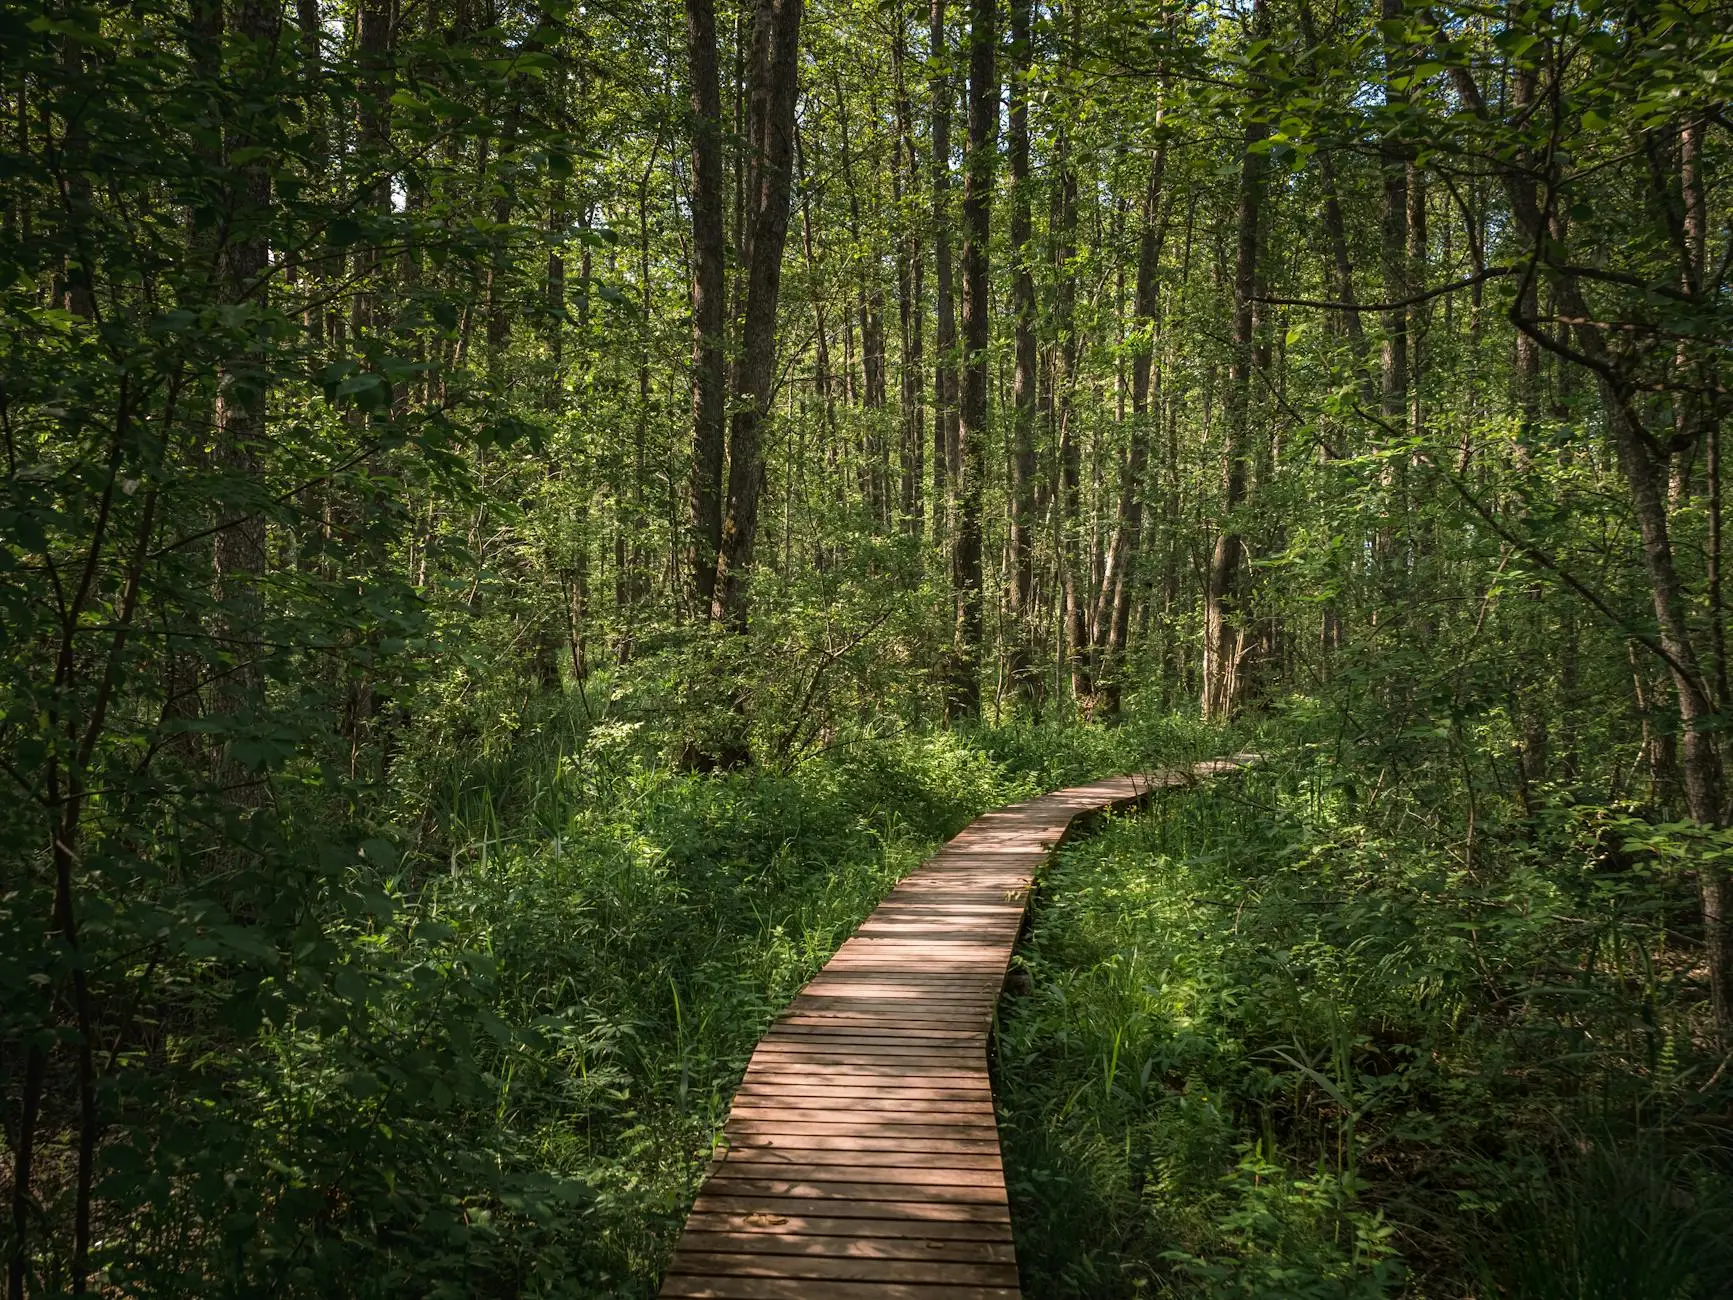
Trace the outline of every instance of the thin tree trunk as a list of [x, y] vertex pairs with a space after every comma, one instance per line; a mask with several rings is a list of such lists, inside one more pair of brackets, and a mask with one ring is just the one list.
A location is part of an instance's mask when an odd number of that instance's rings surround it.
[[[1537, 340], [1520, 329], [1515, 333], [1514, 395], [1519, 423], [1513, 458], [1518, 474], [1526, 477], [1533, 469], [1532, 447], [1538, 436], [1541, 401], [1541, 351]], [[1524, 662], [1519, 671], [1518, 694], [1519, 770], [1525, 793], [1546, 777], [1549, 741], [1547, 717], [1541, 700], [1536, 663]], [[1513, 86], [1513, 105], [1518, 112], [1528, 111], [1534, 102], [1538, 83], [1538, 71], [1531, 66], [1518, 69]], [[1526, 277], [1519, 287], [1516, 309], [1523, 318], [1534, 319], [1538, 313], [1536, 285]], [[1528, 587], [1528, 611], [1538, 623], [1544, 616], [1543, 592], [1538, 581]], [[1545, 635], [1538, 626], [1532, 630], [1537, 635]], [[1531, 164], [1525, 149], [1524, 166]]]
[[[261, 582], [266, 568], [266, 531], [264, 514], [248, 505], [238, 512], [240, 517], [215, 531], [213, 551], [219, 637], [236, 662], [217, 678], [212, 696], [213, 712], [236, 724], [256, 711], [263, 699], [261, 632], [264, 610]], [[262, 471], [261, 454], [265, 445], [268, 378], [263, 351], [251, 350], [228, 359], [221, 368], [214, 417], [217, 433], [214, 462], [236, 485], [257, 485]], [[218, 255], [218, 292], [225, 303], [259, 302], [264, 296], [269, 265], [270, 170], [262, 160], [235, 169], [226, 240]], [[261, 53], [276, 46], [283, 10], [265, 0], [249, 0], [233, 9], [228, 20], [229, 31]], [[261, 803], [259, 784], [245, 765], [235, 761], [227, 745], [219, 756], [215, 779], [225, 798], [238, 806], [251, 809]], [[363, 6], [361, 44], [369, 78], [383, 85], [389, 48], [375, 5]], [[252, 147], [257, 133], [250, 123], [232, 123], [224, 132], [225, 156]], [[379, 149], [386, 125], [367, 116], [367, 135]]]
[[[1380, 141], [1379, 155], [1384, 197], [1381, 228], [1381, 257], [1384, 300], [1390, 304], [1399, 304], [1407, 297], [1409, 262], [1409, 166], [1405, 148], [1391, 135]], [[1393, 305], [1382, 313], [1380, 414], [1387, 430], [1401, 430], [1408, 417], [1409, 345], [1407, 308]], [[1400, 512], [1400, 474], [1394, 459], [1386, 461], [1383, 475], [1385, 520], [1375, 544], [1387, 577], [1395, 545], [1397, 516]], [[1387, 37], [1384, 46], [1384, 91], [1387, 102], [1398, 103], [1405, 94], [1394, 86], [1404, 66], [1403, 52], [1397, 43]], [[1382, 16], [1386, 22], [1401, 23], [1405, 0], [1382, 0]]]
[[756, 541], [759, 499], [763, 484], [762, 426], [772, 401], [776, 358], [776, 320], [783, 254], [789, 220], [802, 0], [758, 0], [752, 31], [753, 58], [746, 146], [749, 154], [749, 240], [741, 258], [748, 268], [747, 295], [729, 438], [727, 498], [711, 617], [743, 632], [747, 621], [745, 586]]
[[[900, 362], [901, 436], [901, 512], [905, 531], [919, 540], [924, 533], [923, 482], [924, 317], [923, 284], [924, 263], [918, 226], [909, 221], [898, 255], [898, 296], [902, 346]], [[898, 127], [897, 162], [893, 170], [894, 196], [898, 213], [903, 214], [906, 198], [917, 190], [919, 171], [906, 79], [906, 21], [899, 7], [892, 53], [895, 84], [895, 109]]]
[[1014, 362], [1010, 472], [1011, 629], [1008, 635], [1011, 679], [1017, 697], [1032, 706], [1038, 695], [1040, 677], [1034, 666], [1033, 607], [1036, 461], [1035, 438], [1037, 387], [1036, 303], [1031, 251], [1029, 96], [1033, 54], [1031, 34], [1033, 0], [1012, 0], [1009, 130], [1009, 166], [1011, 186], [1010, 249], [1013, 276]]
[[1064, 606], [1064, 636], [1073, 698], [1086, 709], [1092, 705], [1093, 683], [1089, 662], [1088, 604], [1084, 592], [1080, 440], [1072, 418], [1078, 373], [1079, 344], [1075, 319], [1076, 197], [1077, 183], [1069, 152], [1069, 134], [1062, 124], [1055, 141], [1054, 182], [1051, 218], [1057, 267], [1053, 304], [1053, 328], [1058, 336], [1058, 366], [1054, 380], [1059, 459], [1061, 534], [1059, 557]]
[[1367, 343], [1359, 309], [1355, 306], [1357, 299], [1345, 222], [1339, 198], [1339, 184], [1332, 154], [1325, 152], [1320, 155], [1322, 180], [1324, 189], [1323, 216], [1326, 236], [1329, 243], [1336, 277], [1336, 298], [1345, 306], [1340, 314], [1341, 325], [1355, 359], [1357, 370], [1363, 377], [1369, 374]]
[[724, 181], [722, 155], [722, 128], [714, 0], [686, 0], [692, 144], [691, 174], [693, 357], [692, 366], [693, 460], [689, 490], [689, 536], [687, 565], [699, 609], [709, 610], [715, 597], [715, 579], [722, 538], [721, 493], [725, 448], [726, 379]]
[[952, 95], [948, 63], [950, 54], [945, 30], [946, 0], [932, 0], [930, 52], [931, 68], [931, 183], [933, 218], [936, 335], [935, 344], [933, 480], [935, 537], [943, 535], [953, 524], [951, 471], [957, 437], [956, 327], [950, 235], [950, 134]]
[[1115, 529], [1105, 568], [1101, 599], [1105, 608], [1095, 621], [1106, 626], [1097, 634], [1102, 643], [1097, 682], [1098, 712], [1107, 718], [1119, 714], [1122, 700], [1122, 679], [1134, 583], [1134, 572], [1142, 547], [1145, 478], [1148, 464], [1151, 420], [1160, 414], [1150, 415], [1154, 344], [1160, 292], [1159, 269], [1167, 225], [1162, 209], [1166, 145], [1157, 148], [1145, 197], [1133, 302], [1135, 336], [1131, 380], [1131, 425], [1121, 483]]
[[[812, 211], [812, 195], [807, 181], [802, 136], [796, 131], [796, 163], [802, 215], [802, 248], [808, 283], [808, 295], [813, 307], [815, 332], [814, 385], [820, 408], [827, 445], [831, 450], [833, 460], [838, 434], [832, 378], [829, 325], [816, 262], [816, 234]], [[839, 477], [835, 485], [837, 504], [843, 506], [845, 494]], [[823, 569], [829, 560], [821, 550], [817, 558], [818, 568]]]
[[[1573, 272], [1560, 269], [1554, 279], [1560, 314], [1571, 320], [1571, 336], [1584, 363], [1593, 371], [1638, 527], [1662, 655], [1673, 683], [1682, 738], [1681, 769], [1689, 817], [1707, 826], [1725, 825], [1724, 778], [1714, 729], [1716, 713], [1687, 615], [1686, 591], [1675, 564], [1667, 512], [1665, 445], [1643, 422], [1637, 406], [1639, 390], [1623, 369], [1623, 359], [1610, 348]], [[1719, 864], [1705, 862], [1698, 875], [1714, 1016], [1723, 1033], [1733, 1028], [1733, 882]], [[1500, 170], [1518, 229], [1542, 259], [1564, 261], [1555, 233], [1542, 218], [1532, 173], [1509, 165]], [[1486, 104], [1470, 70], [1453, 66], [1451, 75], [1468, 110], [1485, 117]], [[1548, 342], [1538, 322], [1517, 317], [1515, 323], [1544, 346]]]
[[[839, 158], [849, 203], [851, 240], [857, 261], [856, 312], [860, 327], [862, 355], [862, 404], [870, 413], [882, 413], [887, 403], [883, 289], [871, 269], [876, 259], [863, 253], [861, 207], [850, 145], [851, 130], [846, 99], [839, 74], [834, 83], [840, 131]], [[862, 480], [870, 516], [877, 531], [888, 532], [890, 516], [888, 484], [886, 480], [882, 415], [869, 413], [866, 425]]]
[[987, 398], [991, 307], [989, 277], [990, 204], [995, 171], [999, 97], [996, 69], [996, 0], [973, 0], [971, 7], [968, 101], [968, 141], [963, 202], [963, 340], [966, 351], [963, 368], [958, 447], [961, 471], [954, 545], [953, 579], [957, 597], [957, 627], [950, 713], [958, 717], [979, 717], [983, 623], [982, 514], [988, 405]]
[[[1207, 719], [1231, 716], [1245, 687], [1240, 670], [1246, 632], [1243, 622], [1243, 591], [1246, 548], [1240, 533], [1240, 513], [1246, 499], [1251, 433], [1249, 426], [1254, 337], [1254, 309], [1266, 156], [1255, 148], [1269, 130], [1263, 121], [1255, 118], [1246, 121], [1239, 191], [1237, 251], [1233, 283], [1234, 301], [1233, 352], [1223, 409], [1224, 455], [1223, 503], [1207, 577], [1205, 618], [1202, 711]], [[1254, 30], [1262, 30], [1263, 0], [1259, 0], [1254, 12]]]

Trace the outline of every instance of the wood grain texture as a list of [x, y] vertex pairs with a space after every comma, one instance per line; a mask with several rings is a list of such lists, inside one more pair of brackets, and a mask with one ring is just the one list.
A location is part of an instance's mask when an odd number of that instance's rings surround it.
[[1244, 756], [1146, 776], [1121, 777], [1057, 792], [983, 815], [897, 886], [779, 1017], [752, 1056], [703, 1186], [663, 1279], [661, 1296], [817, 1300], [1020, 1300], [986, 1052], [991, 1021], [1036, 871], [1081, 814], [1133, 805], [1155, 790], [1242, 765]]

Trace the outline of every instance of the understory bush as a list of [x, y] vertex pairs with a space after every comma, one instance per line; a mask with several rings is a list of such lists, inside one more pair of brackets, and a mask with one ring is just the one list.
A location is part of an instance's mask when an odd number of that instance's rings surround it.
[[[325, 805], [285, 781], [270, 840], [221, 871], [175, 873], [153, 881], [151, 915], [127, 914], [103, 978], [131, 988], [139, 1031], [116, 1041], [104, 1078], [92, 1263], [108, 1292], [143, 1296], [649, 1296], [665, 1264], [751, 1051], [772, 1018], [901, 876], [982, 809], [1146, 762], [1153, 746], [1179, 744], [1184, 725], [1065, 732], [1052, 728], [854, 738], [807, 752], [795, 763], [701, 774], [682, 769], [657, 705], [598, 675], [583, 696], [570, 686], [514, 703], [516, 717], [474, 718], [475, 705], [422, 711], [417, 740], [340, 833], [320, 829]], [[74, 1202], [67, 1149], [45, 1151], [38, 1183], [42, 1221], [64, 1222]], [[41, 1287], [66, 1285], [46, 1252], [36, 1264]], [[71, 1079], [53, 1079], [50, 1097], [76, 1095]], [[44, 1127], [71, 1129], [57, 1110]]]
[[1707, 1300], [1733, 1289], [1733, 1170], [1725, 1123], [1733, 1095], [1711, 1027], [1689, 918], [1691, 847], [1629, 810], [1574, 803], [1572, 790], [1552, 789], [1545, 814], [1519, 819], [1483, 795], [1473, 823], [1411, 741], [1409, 776], [1377, 785], [1381, 756], [1330, 740], [1311, 745], [1287, 723], [1265, 736], [1263, 768], [1179, 793], [1066, 848], [1042, 883], [1032, 931], [1019, 956], [1031, 990], [1003, 1008], [995, 1064], [1014, 1222], [1027, 1292], [1045, 1297], [1137, 1296], [1594, 1298], [1620, 1296]]

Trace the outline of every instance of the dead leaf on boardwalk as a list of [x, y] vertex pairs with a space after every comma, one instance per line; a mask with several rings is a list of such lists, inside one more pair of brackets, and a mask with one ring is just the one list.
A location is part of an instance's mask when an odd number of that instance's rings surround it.
[[754, 1212], [745, 1216], [745, 1224], [750, 1227], [757, 1228], [769, 1227], [784, 1224], [788, 1221], [786, 1217], [763, 1212]]

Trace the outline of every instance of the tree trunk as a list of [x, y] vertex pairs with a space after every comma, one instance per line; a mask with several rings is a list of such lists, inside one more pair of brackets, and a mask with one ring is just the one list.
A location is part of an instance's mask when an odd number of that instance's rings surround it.
[[936, 331], [935, 346], [933, 469], [933, 512], [935, 537], [942, 536], [952, 523], [950, 470], [957, 438], [956, 327], [950, 235], [950, 124], [953, 99], [948, 66], [949, 52], [945, 28], [946, 0], [931, 0], [931, 181], [933, 220]]
[[[1686, 591], [1675, 562], [1667, 515], [1665, 443], [1644, 425], [1637, 403], [1641, 391], [1625, 370], [1625, 356], [1608, 346], [1599, 317], [1584, 297], [1576, 274], [1563, 268], [1569, 258], [1542, 215], [1532, 174], [1519, 166], [1506, 166], [1500, 171], [1517, 226], [1538, 257], [1552, 264], [1559, 314], [1569, 319], [1578, 358], [1594, 373], [1641, 538], [1660, 651], [1673, 684], [1682, 739], [1681, 768], [1689, 817], [1707, 827], [1725, 825], [1724, 777], [1714, 731], [1716, 711], [1687, 615]], [[1733, 1028], [1733, 883], [1720, 863], [1704, 862], [1698, 874], [1714, 1018], [1724, 1033]], [[1464, 67], [1452, 67], [1451, 75], [1468, 109], [1485, 118], [1488, 109], [1473, 75]], [[1524, 318], [1513, 308], [1513, 323], [1544, 347], [1551, 343], [1538, 321]]]
[[1165, 144], [1157, 148], [1145, 197], [1133, 302], [1135, 336], [1131, 381], [1131, 418], [1127, 454], [1123, 465], [1115, 529], [1104, 571], [1097, 637], [1101, 643], [1097, 685], [1097, 712], [1104, 717], [1116, 716], [1121, 708], [1123, 671], [1136, 566], [1142, 545], [1145, 476], [1149, 457], [1154, 346], [1160, 287], [1159, 270], [1167, 223], [1161, 211], [1166, 152]]
[[1035, 438], [1037, 386], [1036, 304], [1031, 252], [1029, 97], [1032, 62], [1032, 0], [1012, 0], [1009, 167], [1011, 184], [1010, 251], [1013, 272], [1012, 307], [1015, 323], [1010, 486], [1010, 541], [1012, 580], [1010, 587], [1010, 675], [1016, 697], [1033, 706], [1038, 698], [1040, 676], [1034, 666], [1033, 551], [1036, 524], [1034, 494], [1036, 467]]
[[722, 129], [714, 0], [686, 0], [692, 144], [691, 176], [693, 356], [692, 366], [693, 460], [689, 490], [689, 530], [687, 565], [698, 608], [709, 611], [714, 599], [717, 562], [722, 540], [721, 493], [724, 453], [726, 390], [724, 181], [722, 155]]
[[[1409, 238], [1408, 162], [1405, 148], [1393, 137], [1394, 124], [1378, 147], [1384, 199], [1381, 226], [1381, 260], [1385, 303], [1400, 304], [1408, 294]], [[1382, 314], [1380, 413], [1386, 433], [1400, 433], [1408, 417], [1409, 341], [1407, 307], [1392, 304]], [[1393, 562], [1401, 478], [1394, 460], [1387, 460], [1383, 473], [1385, 518], [1374, 547], [1386, 577]], [[1405, 93], [1393, 87], [1405, 64], [1402, 49], [1387, 37], [1384, 46], [1386, 103], [1399, 103]], [[1382, 0], [1382, 17], [1388, 22], [1400, 22], [1404, 12], [1404, 0]]]
[[[1239, 196], [1237, 252], [1233, 282], [1234, 318], [1230, 372], [1223, 408], [1224, 438], [1223, 504], [1207, 575], [1205, 616], [1202, 712], [1207, 719], [1230, 717], [1245, 687], [1240, 670], [1246, 633], [1242, 605], [1246, 549], [1240, 533], [1240, 513], [1246, 498], [1251, 433], [1249, 425], [1254, 339], [1254, 301], [1260, 240], [1259, 225], [1264, 191], [1265, 155], [1254, 148], [1267, 134], [1266, 124], [1253, 119], [1245, 125]], [[1260, 0], [1253, 17], [1256, 30], [1262, 27], [1263, 6]]]
[[995, 170], [999, 96], [996, 68], [996, 0], [973, 0], [971, 7], [968, 107], [968, 141], [963, 202], [963, 340], [966, 354], [963, 368], [958, 447], [961, 472], [954, 546], [953, 578], [957, 599], [957, 626], [950, 712], [953, 717], [979, 717], [980, 681], [983, 623], [982, 554], [982, 509], [988, 405], [988, 349], [991, 320], [989, 273], [990, 205]]
[[[810, 188], [807, 182], [802, 137], [796, 132], [796, 161], [801, 199], [803, 256], [807, 273], [808, 295], [813, 307], [815, 334], [814, 369], [813, 380], [829, 456], [826, 468], [835, 470], [835, 450], [839, 439], [833, 393], [828, 320], [816, 265], [816, 237], [813, 219]], [[834, 481], [835, 499], [839, 509], [845, 506], [845, 491], [839, 474]], [[814, 563], [822, 570], [829, 561], [821, 541]]]
[[[219, 638], [235, 664], [216, 678], [212, 711], [235, 722], [245, 718], [261, 706], [264, 688], [260, 660], [264, 606], [260, 585], [266, 565], [266, 518], [244, 494], [262, 474], [261, 453], [265, 445], [268, 378], [263, 351], [253, 349], [229, 359], [221, 367], [214, 417], [217, 433], [214, 461], [243, 495], [229, 522], [215, 531], [213, 552]], [[225, 304], [263, 303], [269, 263], [270, 165], [262, 160], [235, 169], [226, 240], [218, 253], [218, 291]], [[227, 19], [230, 33], [256, 51], [252, 57], [266, 57], [278, 38], [282, 6], [250, 0], [238, 6]], [[239, 807], [254, 808], [261, 802], [257, 783], [246, 767], [233, 761], [225, 745], [215, 776], [224, 796]], [[386, 57], [385, 32], [367, 25], [372, 6], [363, 7], [362, 47], [379, 76], [378, 64]], [[245, 119], [230, 124], [224, 134], [225, 157], [251, 147], [259, 132]]]
[[1058, 338], [1054, 402], [1059, 451], [1060, 577], [1063, 590], [1065, 655], [1074, 699], [1085, 708], [1092, 706], [1093, 682], [1089, 664], [1088, 610], [1083, 569], [1080, 442], [1072, 418], [1077, 381], [1079, 346], [1075, 317], [1076, 199], [1077, 181], [1069, 157], [1069, 134], [1062, 124], [1054, 144], [1054, 176], [1050, 223], [1053, 232], [1056, 279], [1053, 303], [1053, 328]]
[[[1538, 434], [1541, 403], [1541, 349], [1536, 339], [1520, 329], [1515, 332], [1513, 395], [1519, 422], [1513, 457], [1517, 472], [1526, 477], [1532, 470], [1532, 446]], [[1549, 739], [1547, 717], [1540, 697], [1540, 683], [1536, 680], [1538, 664], [1525, 660], [1519, 668], [1518, 695], [1519, 768], [1525, 793], [1547, 775]], [[1513, 88], [1513, 106], [1519, 113], [1529, 110], [1535, 101], [1539, 73], [1532, 66], [1517, 70]], [[1536, 285], [1527, 276], [1519, 286], [1516, 310], [1523, 318], [1533, 319], [1538, 316]], [[1538, 623], [1544, 616], [1543, 592], [1538, 581], [1528, 588], [1529, 613]], [[1544, 631], [1536, 625], [1532, 633], [1544, 637]], [[1533, 164], [1525, 149], [1524, 166]]]
[[776, 358], [776, 320], [783, 254], [789, 220], [802, 0], [758, 0], [752, 31], [752, 64], [746, 145], [749, 167], [747, 240], [740, 259], [748, 267], [742, 337], [729, 434], [727, 500], [712, 603], [712, 618], [742, 632], [747, 622], [745, 584], [756, 540], [759, 498], [763, 484], [762, 426], [772, 401]]
[[881, 413], [887, 404], [883, 289], [872, 269], [876, 258], [863, 254], [861, 208], [850, 145], [851, 129], [843, 87], [839, 75], [834, 82], [840, 131], [839, 158], [849, 205], [851, 243], [857, 260], [856, 310], [861, 335], [862, 357], [862, 405], [869, 411], [866, 427], [862, 484], [875, 531], [889, 531], [890, 508]]
[[1323, 219], [1336, 279], [1335, 295], [1344, 306], [1339, 318], [1353, 354], [1358, 372], [1363, 376], [1368, 373], [1368, 353], [1361, 315], [1358, 309], [1352, 263], [1339, 196], [1339, 185], [1333, 157], [1326, 151], [1320, 155], [1323, 187]]
[[[900, 384], [901, 417], [900, 458], [901, 482], [900, 505], [904, 530], [919, 541], [924, 532], [923, 487], [924, 432], [922, 422], [924, 345], [923, 258], [918, 227], [911, 221], [898, 251], [898, 298], [901, 333]], [[893, 170], [894, 196], [898, 213], [903, 213], [905, 196], [916, 191], [919, 172], [906, 79], [905, 20], [899, 8], [892, 54], [895, 84], [895, 109], [898, 127], [897, 163]]]

